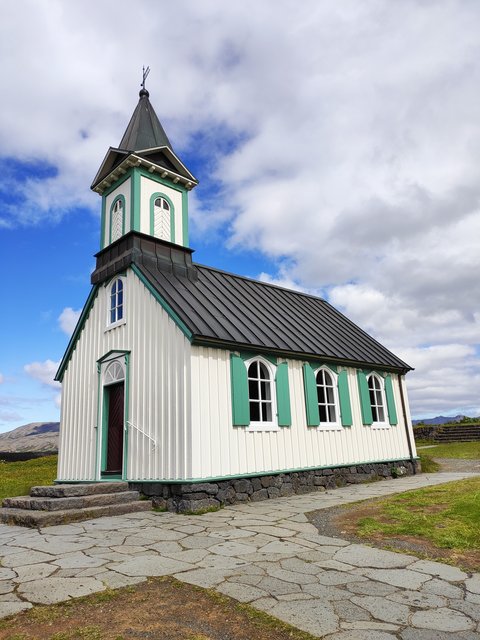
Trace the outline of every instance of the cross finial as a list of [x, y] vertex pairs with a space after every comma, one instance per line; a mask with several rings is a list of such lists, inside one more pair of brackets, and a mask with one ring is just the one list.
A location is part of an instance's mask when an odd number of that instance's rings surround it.
[[145, 69], [145, 66], [143, 66], [143, 73], [141, 86], [143, 91], [146, 91], [145, 86], [145, 82], [148, 75], [150, 71], [150, 67], [148, 65]]

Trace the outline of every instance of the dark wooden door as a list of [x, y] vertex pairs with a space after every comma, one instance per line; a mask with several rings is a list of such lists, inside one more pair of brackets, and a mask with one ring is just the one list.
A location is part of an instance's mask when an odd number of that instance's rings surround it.
[[120, 382], [106, 387], [106, 392], [108, 395], [108, 428], [107, 451], [107, 459], [106, 472], [113, 474], [122, 474], [123, 452], [124, 411], [124, 383]]

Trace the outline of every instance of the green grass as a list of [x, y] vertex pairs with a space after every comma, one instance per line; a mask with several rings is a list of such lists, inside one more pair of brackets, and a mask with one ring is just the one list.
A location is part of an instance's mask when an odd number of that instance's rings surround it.
[[419, 454], [421, 464], [421, 468], [423, 473], [431, 473], [439, 471], [440, 465], [436, 462], [433, 459], [430, 455], [420, 453]]
[[474, 478], [399, 494], [377, 502], [375, 516], [360, 519], [358, 533], [363, 536], [369, 536], [380, 533], [390, 537], [401, 535], [425, 538], [437, 547], [458, 550], [478, 550], [480, 534], [480, 477]]
[[[425, 450], [428, 452], [428, 456], [436, 458], [476, 459], [480, 459], [480, 441], [476, 441], [474, 442], [457, 442], [441, 444], [436, 445]], [[422, 453], [421, 445], [422, 446], [421, 442], [417, 442], [419, 448]]]
[[0, 463], [0, 501], [7, 497], [11, 497], [23, 495], [27, 495], [31, 487], [37, 485], [47, 485], [52, 484], [56, 477], [57, 473], [57, 456], [53, 455], [21, 462], [6, 462]]

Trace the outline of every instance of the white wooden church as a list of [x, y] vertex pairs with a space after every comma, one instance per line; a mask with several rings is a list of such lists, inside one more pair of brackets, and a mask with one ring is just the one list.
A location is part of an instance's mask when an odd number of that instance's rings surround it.
[[79, 482], [123, 479], [153, 495], [163, 496], [171, 508], [179, 508], [181, 498], [187, 506], [260, 499], [383, 475], [415, 472], [417, 463], [404, 377], [411, 368], [322, 299], [193, 263], [188, 230], [188, 195], [198, 182], [175, 153], [143, 87], [138, 104], [118, 147], [109, 149], [91, 186], [102, 198], [101, 245], [92, 279], [92, 289], [56, 376], [63, 384], [58, 474], [58, 482]]

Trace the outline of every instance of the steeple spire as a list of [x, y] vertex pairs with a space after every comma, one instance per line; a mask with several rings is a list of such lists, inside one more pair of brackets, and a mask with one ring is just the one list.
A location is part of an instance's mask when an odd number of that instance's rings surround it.
[[149, 93], [145, 87], [145, 81], [151, 68], [143, 68], [143, 77], [139, 94], [139, 101], [125, 132], [119, 145], [119, 149], [127, 151], [137, 151], [166, 146], [173, 150], [170, 142], [149, 100]]

